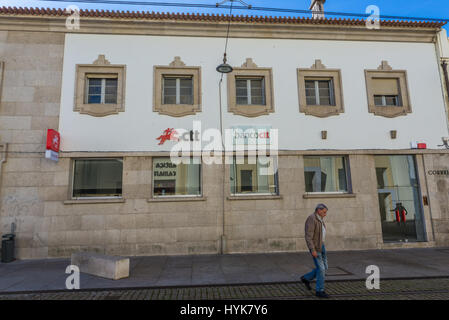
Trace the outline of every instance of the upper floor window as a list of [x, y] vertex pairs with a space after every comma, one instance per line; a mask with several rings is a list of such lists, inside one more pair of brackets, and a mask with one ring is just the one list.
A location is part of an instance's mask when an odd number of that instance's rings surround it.
[[234, 114], [249, 117], [254, 117], [268, 114], [274, 112], [273, 89], [272, 71], [271, 68], [263, 68], [259, 67], [253, 62], [251, 58], [247, 58], [246, 62], [240, 67], [233, 67], [234, 71], [228, 74], [228, 111]]
[[306, 80], [309, 78], [306, 78], [305, 83], [306, 97], [308, 105], [322, 105], [326, 106], [335, 105], [334, 91], [333, 80], [331, 79], [321, 80], [315, 79], [317, 80]]
[[163, 104], [176, 104], [178, 105], [183, 104], [187, 104], [192, 105], [194, 100], [193, 91], [193, 77], [176, 77], [164, 76], [163, 81]]
[[179, 57], [175, 57], [173, 61], [167, 66], [154, 66], [154, 73], [153, 106], [153, 111], [169, 116], [178, 117], [189, 115], [193, 115], [201, 111], [201, 67], [187, 66]]
[[374, 99], [376, 107], [377, 106], [400, 106], [399, 97], [398, 95], [374, 95]]
[[386, 61], [382, 61], [382, 63], [377, 70], [365, 70], [366, 81], [369, 112], [373, 113], [376, 115], [387, 117], [394, 117], [407, 114], [411, 112], [411, 108], [409, 100], [407, 80], [407, 75], [405, 70], [393, 70]]
[[339, 114], [344, 112], [341, 76], [341, 73], [339, 69], [329, 69], [321, 63], [321, 60], [316, 60], [314, 64], [308, 69], [297, 68], [299, 102], [300, 112], [319, 117], [326, 117]]
[[82, 114], [86, 114], [99, 117], [114, 114], [124, 111], [125, 101], [125, 85], [126, 69], [125, 65], [111, 65], [104, 55], [99, 55], [98, 59], [89, 65], [76, 65], [76, 72], [75, 103], [74, 110]]
[[117, 103], [117, 92], [118, 78], [95, 78], [88, 75], [87, 78], [87, 83], [88, 87], [87, 94], [87, 103], [92, 104], [113, 104]]
[[239, 105], [265, 105], [265, 80], [263, 77], [251, 78], [244, 78], [236, 77], [236, 103]]

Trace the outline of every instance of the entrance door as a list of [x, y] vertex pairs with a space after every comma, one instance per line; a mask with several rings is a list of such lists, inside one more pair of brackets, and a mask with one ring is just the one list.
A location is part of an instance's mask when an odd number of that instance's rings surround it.
[[[406, 155], [398, 155], [396, 156], [375, 156], [375, 162], [377, 179], [378, 197], [379, 203], [383, 237], [384, 242], [395, 242], [426, 241], [423, 219], [419, 182], [417, 176], [414, 156]], [[394, 209], [400, 208], [399, 220]], [[406, 212], [405, 219], [402, 215], [402, 208], [405, 208]]]

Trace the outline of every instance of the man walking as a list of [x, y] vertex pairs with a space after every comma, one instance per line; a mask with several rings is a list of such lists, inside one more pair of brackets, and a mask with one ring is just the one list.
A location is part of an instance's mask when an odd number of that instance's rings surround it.
[[328, 209], [324, 204], [318, 204], [315, 209], [314, 213], [308, 217], [305, 223], [305, 239], [308, 247], [313, 258], [316, 269], [306, 274], [301, 277], [302, 282], [304, 283], [308, 290], [311, 290], [310, 282], [316, 278], [316, 296], [322, 298], [329, 298], [329, 295], [325, 293], [324, 289], [325, 273], [328, 268], [326, 252], [324, 243], [326, 234], [326, 228], [323, 220], [327, 213]]

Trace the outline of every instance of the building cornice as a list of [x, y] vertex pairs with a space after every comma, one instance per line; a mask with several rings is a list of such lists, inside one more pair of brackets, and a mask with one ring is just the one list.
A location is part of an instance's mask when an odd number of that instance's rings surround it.
[[[351, 149], [346, 149], [336, 150], [325, 149], [321, 150], [279, 150], [276, 155], [285, 156], [323, 155], [416, 155], [439, 154], [449, 155], [449, 150], [445, 149]], [[76, 158], [80, 157], [87, 158], [118, 157], [140, 157], [144, 156], [151, 157], [166, 157], [171, 155], [171, 151], [61, 151], [59, 155], [60, 158]], [[210, 156], [222, 156], [222, 152], [212, 152]], [[227, 156], [235, 155], [235, 151], [231, 151], [224, 154]], [[192, 152], [189, 155], [195, 156]]]
[[[223, 15], [185, 14], [167, 14], [159, 13], [81, 10], [80, 15], [80, 28], [72, 30], [66, 28], [66, 19], [70, 16], [61, 9], [35, 9], [9, 8], [1, 7], [0, 12], [0, 30], [7, 31], [28, 31], [88, 34], [111, 34], [134, 35], [213, 37], [226, 37], [227, 27], [227, 17]], [[435, 41], [438, 32], [445, 23], [438, 22], [382, 21], [380, 30], [366, 28], [364, 20], [354, 19], [315, 19], [305, 18], [232, 16], [232, 20], [230, 37], [239, 38], [298, 39], [368, 41], [419, 42], [430, 43]]]

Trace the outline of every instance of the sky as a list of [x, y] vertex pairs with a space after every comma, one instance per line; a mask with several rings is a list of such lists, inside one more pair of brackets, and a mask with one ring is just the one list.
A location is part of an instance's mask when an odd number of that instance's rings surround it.
[[[333, 12], [366, 13], [366, 8], [371, 5], [376, 5], [380, 10], [380, 15], [388, 15], [412, 17], [438, 18], [449, 19], [449, 0], [327, 0], [325, 4], [325, 11]], [[0, 0], [0, 6], [64, 8], [72, 4], [76, 4], [79, 8], [139, 11], [172, 12], [218, 13], [223, 14], [227, 14], [229, 9], [215, 9], [172, 7], [164, 7], [149, 5], [119, 5], [96, 3], [65, 2], [61, 1], [27, 0]], [[308, 10], [311, 0], [243, 0], [247, 3], [255, 7], [285, 8], [292, 9]], [[245, 10], [234, 10], [234, 14], [285, 16], [297, 16], [303, 14], [298, 14], [275, 12], [269, 12]], [[189, 3], [213, 5], [222, 0], [152, 0], [155, 2]], [[140, 2], [152, 2], [149, 0], [133, 0]], [[230, 6], [230, 1], [225, 4]], [[449, 31], [449, 26], [444, 27]]]

